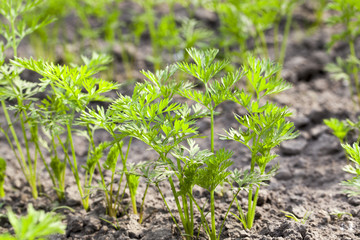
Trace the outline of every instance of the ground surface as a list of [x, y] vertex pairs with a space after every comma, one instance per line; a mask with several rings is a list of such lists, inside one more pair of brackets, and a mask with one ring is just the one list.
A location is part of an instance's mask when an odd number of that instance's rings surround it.
[[[221, 239], [329, 239], [360, 239], [360, 197], [348, 197], [342, 192], [343, 187], [338, 184], [350, 176], [343, 172], [342, 167], [347, 163], [338, 141], [323, 124], [323, 118], [336, 117], [343, 119], [349, 117], [354, 118], [355, 112], [345, 83], [332, 81], [324, 70], [325, 64], [333, 61], [335, 56], [342, 53], [341, 47], [329, 53], [325, 46], [332, 31], [324, 27], [311, 34], [301, 30], [293, 31], [290, 38], [283, 76], [294, 84], [293, 88], [272, 99], [279, 104], [287, 104], [294, 113], [292, 120], [301, 134], [297, 139], [283, 143], [277, 150], [280, 156], [274, 161], [280, 163], [280, 168], [277, 174], [266, 187], [261, 188], [255, 224], [251, 231], [245, 231], [237, 220], [231, 216], [227, 219]], [[75, 209], [75, 213], [65, 209], [56, 211], [65, 215], [66, 231], [65, 236], [55, 236], [51, 239], [180, 239], [179, 235], [172, 220], [155, 188], [151, 188], [146, 199], [145, 221], [141, 226], [137, 221], [137, 216], [127, 215], [118, 218], [118, 229], [99, 218], [106, 218], [104, 204], [100, 195], [92, 197], [91, 211], [86, 213], [82, 210], [75, 184], [70, 181], [66, 184], [68, 200], [62, 204]], [[3, 135], [0, 135], [0, 155], [9, 162], [5, 189], [7, 196], [0, 200], [2, 204], [0, 212], [5, 214], [5, 206], [11, 206], [17, 214], [25, 212], [27, 203], [32, 203], [36, 208], [49, 210], [58, 205], [45, 173], [41, 177], [41, 182], [47, 195], [39, 197], [36, 201], [31, 198], [30, 188], [26, 184]], [[243, 168], [248, 167], [250, 157], [248, 152], [238, 144], [217, 140], [215, 148], [225, 147], [233, 151], [234, 167]], [[225, 103], [218, 108], [223, 114], [216, 119], [216, 132], [219, 133], [230, 126], [237, 127], [232, 112], [242, 112], [235, 105]], [[152, 159], [156, 154], [143, 150], [147, 147], [135, 141], [129, 160], [135, 162]], [[223, 216], [232, 195], [226, 192], [222, 197], [217, 196], [216, 205], [216, 212], [219, 219]], [[306, 213], [311, 213], [308, 219], [303, 225], [285, 217], [282, 211], [291, 212], [301, 219]], [[86, 146], [82, 146], [84, 141], [79, 137], [76, 142], [78, 156], [84, 160], [86, 156]], [[296, 12], [297, 25], [301, 26], [302, 22], [306, 20], [306, 10]], [[168, 187], [165, 183], [162, 187], [171, 207], [176, 210]], [[8, 231], [10, 226], [6, 218], [0, 218], [0, 232]], [[209, 135], [209, 122], [203, 121], [199, 123], [201, 133]], [[335, 212], [351, 212], [352, 217], [345, 215], [339, 219], [331, 214]], [[139, 206], [145, 185], [143, 180], [140, 184], [138, 200]], [[108, 138], [106, 134], [98, 133], [95, 141], [102, 141]], [[201, 199], [208, 196], [203, 190], [196, 190], [196, 195]], [[244, 193], [239, 195], [239, 200], [245, 208], [247, 200]], [[199, 142], [202, 147], [210, 147], [206, 139]], [[126, 195], [124, 203], [131, 201]], [[68, 170], [68, 180], [73, 178]], [[6, 122], [1, 114], [0, 121]], [[200, 234], [201, 239], [206, 237]]]

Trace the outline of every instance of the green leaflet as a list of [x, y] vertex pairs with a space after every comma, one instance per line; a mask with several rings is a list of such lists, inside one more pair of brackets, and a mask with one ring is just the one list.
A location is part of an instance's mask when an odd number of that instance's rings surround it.
[[87, 159], [86, 166], [82, 166], [88, 171], [92, 173], [96, 165], [102, 157], [103, 155], [104, 150], [111, 145], [111, 142], [102, 142], [90, 153], [90, 157]]
[[65, 171], [66, 167], [66, 166], [65, 162], [59, 160], [57, 156], [55, 156], [51, 158], [50, 166], [53, 171], [54, 174], [56, 178], [59, 182], [62, 182], [63, 171]]
[[103, 165], [104, 168], [108, 170], [111, 170], [111, 172], [115, 172], [116, 168], [117, 160], [120, 153], [121, 149], [119, 149], [119, 146], [120, 145], [121, 148], [123, 144], [123, 142], [121, 141], [119, 145], [115, 144], [111, 147], [109, 152], [107, 156], [107, 158]]
[[324, 122], [333, 132], [333, 133], [340, 141], [342, 143], [346, 137], [348, 133], [352, 128], [346, 121], [341, 121], [335, 118], [331, 118], [329, 119], [325, 119]]
[[209, 157], [204, 162], [207, 167], [201, 168], [197, 171], [195, 183], [211, 192], [215, 190], [218, 185], [224, 182], [231, 173], [228, 169], [233, 163], [230, 159], [233, 153], [224, 149], [220, 149], [213, 155]]

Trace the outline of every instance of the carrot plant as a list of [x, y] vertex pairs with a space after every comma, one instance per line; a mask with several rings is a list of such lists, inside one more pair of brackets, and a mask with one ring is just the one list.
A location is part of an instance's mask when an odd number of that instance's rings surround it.
[[[286, 120], [291, 114], [287, 107], [279, 107], [272, 103], [264, 102], [264, 97], [281, 92], [289, 88], [290, 84], [277, 77], [277, 73], [280, 69], [280, 65], [275, 65], [271, 62], [258, 60], [252, 57], [248, 59], [248, 63], [244, 67], [245, 75], [247, 79], [251, 84], [255, 92], [253, 96], [242, 89], [236, 90], [232, 96], [234, 102], [246, 109], [247, 113], [245, 116], [235, 115], [235, 119], [240, 125], [238, 130], [232, 128], [226, 131], [226, 135], [223, 135], [222, 139], [236, 141], [246, 146], [251, 152], [251, 158], [250, 171], [253, 172], [259, 171], [260, 175], [272, 174], [272, 170], [266, 172], [266, 168], [269, 162], [278, 157], [272, 150], [282, 142], [297, 137], [298, 133], [294, 128], [293, 123]], [[239, 205], [239, 217], [245, 229], [251, 229], [253, 225], [260, 186], [255, 187], [255, 192], [250, 185], [248, 196], [248, 207], [246, 216]]]
[[[204, 51], [193, 49], [186, 49], [189, 55], [195, 63], [182, 62], [177, 64], [178, 69], [196, 78], [204, 84], [205, 91], [196, 90], [192, 84], [175, 82], [172, 78], [176, 70], [176, 66], [172, 66], [155, 73], [143, 72], [152, 84], [146, 83], [137, 85], [132, 100], [138, 100], [134, 103], [129, 99], [121, 103], [123, 118], [130, 122], [124, 130], [147, 144], [159, 154], [159, 159], [143, 169], [143, 175], [157, 187], [178, 228], [180, 228], [173, 215], [159, 186], [159, 182], [165, 179], [169, 180], [183, 227], [185, 231], [184, 236], [190, 239], [194, 233], [194, 205], [201, 214], [202, 223], [206, 232], [210, 239], [219, 239], [223, 225], [232, 204], [235, 200], [240, 190], [244, 188], [256, 188], [255, 199], [250, 198], [248, 218], [250, 229], [254, 218], [258, 192], [263, 179], [269, 179], [274, 173], [274, 169], [265, 172], [266, 164], [277, 156], [270, 151], [282, 141], [297, 137], [293, 124], [284, 119], [292, 114], [285, 108], [280, 108], [273, 104], [266, 103], [262, 106], [260, 100], [267, 95], [277, 93], [287, 89], [291, 86], [275, 76], [281, 67], [265, 61], [260, 61], [250, 58], [248, 65], [233, 73], [228, 73], [218, 80], [214, 77], [230, 62], [226, 60], [214, 61], [218, 50], [213, 49]], [[244, 117], [250, 121], [251, 126], [247, 126], [249, 131], [238, 133], [248, 137], [246, 143], [252, 152], [253, 157], [250, 172], [238, 172], [229, 180], [232, 173], [228, 168], [234, 163], [230, 160], [232, 153], [224, 149], [215, 151], [214, 117], [216, 107], [226, 101], [234, 101], [240, 104], [249, 111], [249, 116]], [[227, 181], [236, 181], [240, 187], [234, 192], [234, 196], [218, 233], [216, 227], [214, 194], [217, 186]], [[194, 120], [210, 116], [210, 150], [200, 150], [192, 139], [197, 136], [196, 128], [192, 126]], [[195, 184], [210, 191], [210, 205], [211, 223], [207, 224], [205, 208], [201, 207], [192, 194]], [[248, 78], [256, 92], [256, 98], [252, 101], [252, 96], [237, 88], [236, 84], [244, 75]], [[192, 112], [187, 105], [176, 104], [168, 99], [176, 93], [197, 103], [192, 108]], [[241, 142], [241, 138], [236, 136], [235, 130], [230, 130], [224, 138]], [[176, 190], [173, 178], [177, 177], [180, 191]], [[259, 172], [255, 168], [255, 162], [259, 165]], [[184, 147], [184, 139], [189, 147]], [[176, 159], [171, 160], [169, 153]]]
[[[83, 188], [91, 185], [93, 175], [95, 167], [101, 157], [101, 153], [104, 149], [104, 145], [95, 147], [93, 137], [94, 130], [88, 125], [83, 135], [87, 136], [90, 142], [89, 147], [88, 156], [85, 168], [85, 182], [84, 186], [81, 185], [76, 154], [73, 139], [73, 135], [76, 131], [73, 124], [76, 124], [76, 113], [83, 111], [90, 102], [95, 101], [109, 101], [111, 100], [101, 94], [119, 88], [117, 84], [92, 77], [96, 73], [104, 69], [106, 64], [111, 60], [108, 56], [93, 54], [92, 58], [83, 58], [85, 65], [76, 67], [72, 67], [56, 65], [40, 60], [16, 58], [13, 64], [36, 72], [43, 76], [40, 80], [40, 86], [47, 86], [51, 89], [49, 95], [33, 110], [33, 114], [41, 124], [46, 126], [50, 136], [52, 153], [51, 164], [53, 179], [57, 181], [57, 189], [61, 197], [64, 193], [65, 169], [66, 162], [69, 164], [75, 178], [78, 189], [80, 194], [84, 209], [88, 210], [89, 204], [89, 190]], [[65, 154], [65, 159], [61, 162], [56, 149], [59, 145]], [[61, 136], [64, 134], [66, 137], [65, 143]], [[71, 157], [68, 153], [71, 152]]]
[[[162, 62], [161, 55], [163, 50], [167, 50], [171, 52], [177, 45], [181, 44], [181, 40], [178, 36], [179, 34], [179, 30], [177, 26], [175, 21], [174, 8], [175, 1], [169, 0], [164, 0], [160, 1], [154, 0], [145, 1], [137, 0], [136, 2], [143, 7], [144, 13], [140, 16], [135, 19], [141, 21], [139, 26], [146, 26], [150, 36], [151, 42], [152, 51], [152, 55], [149, 60], [154, 64], [154, 69], [159, 70]], [[158, 20], [155, 8], [160, 3], [169, 5], [169, 13]], [[146, 27], [141, 30], [145, 31]]]
[[343, 120], [342, 121], [340, 120], [335, 118], [331, 118], [329, 119], [325, 119], [324, 122], [332, 131], [334, 136], [336, 136], [339, 140], [342, 145], [344, 142], [348, 142], [347, 141], [348, 134], [353, 128], [350, 126], [354, 124], [348, 120], [349, 121]]
[[[194, 184], [185, 184], [186, 179], [184, 172], [193, 170], [194, 166], [198, 166], [198, 160], [204, 157], [208, 153], [202, 152], [190, 159], [182, 155], [185, 150], [178, 145], [189, 139], [196, 137], [198, 134], [194, 125], [196, 119], [203, 117], [207, 112], [195, 104], [191, 109], [188, 105], [173, 102], [173, 97], [179, 89], [188, 88], [190, 84], [172, 79], [177, 67], [174, 65], [154, 73], [142, 71], [148, 79], [145, 83], [136, 85], [132, 97], [120, 96], [110, 108], [116, 112], [116, 117], [122, 120], [126, 124], [120, 125], [118, 130], [142, 141], [146, 144], [158, 154], [158, 159], [150, 162], [142, 168], [142, 175], [146, 178], [149, 183], [154, 183], [162, 196], [167, 208], [168, 206], [158, 182], [165, 179], [168, 180], [173, 194], [182, 225], [185, 231], [185, 236], [189, 237], [193, 236], [194, 230], [193, 204], [188, 194], [192, 191]], [[173, 178], [177, 178], [181, 187], [180, 193], [176, 186]], [[179, 226], [174, 217], [173, 219], [179, 228]], [[172, 157], [175, 157], [175, 162], [172, 161]], [[164, 178], [158, 176], [165, 176]]]
[[70, 6], [71, 0], [65, 0], [61, 2], [62, 4], [55, 0], [48, 0], [40, 2], [42, 3], [33, 10], [32, 14], [28, 14], [23, 16], [27, 24], [31, 24], [35, 15], [40, 19], [44, 19], [49, 15], [57, 20], [53, 23], [42, 28], [37, 29], [34, 33], [29, 36], [29, 41], [33, 51], [34, 51], [34, 56], [38, 58], [42, 57], [47, 59], [47, 60], [55, 62], [57, 57], [57, 52], [56, 50], [60, 48], [64, 53], [66, 55], [67, 48], [65, 42], [68, 38], [68, 31], [65, 31], [64, 25], [65, 23], [65, 19], [71, 11]]
[[[328, 119], [324, 119], [324, 123], [331, 129], [333, 135], [337, 137], [341, 145], [349, 142], [351, 138], [349, 136], [351, 132], [357, 134], [358, 136], [356, 142], [359, 143], [360, 141], [360, 136], [359, 132], [360, 126], [360, 122], [354, 122], [349, 119], [344, 120], [340, 120], [335, 118], [332, 118]], [[349, 164], [349, 157], [346, 151], [345, 150], [345, 154], [347, 159], [347, 164]]]
[[[42, 2], [38, 0], [25, 1], [19, 0], [13, 0], [11, 1], [0, 1], [0, 13], [5, 20], [0, 25], [0, 34], [6, 40], [1, 43], [0, 56], [0, 100], [5, 117], [7, 126], [0, 126], [0, 129], [5, 136], [17, 160], [24, 175], [32, 190], [32, 194], [35, 199], [38, 197], [37, 184], [37, 159], [41, 158], [48, 169], [42, 153], [39, 147], [39, 135], [38, 126], [34, 120], [29, 114], [29, 108], [33, 107], [33, 103], [37, 98], [34, 96], [45, 89], [37, 84], [22, 80], [19, 76], [23, 69], [11, 64], [5, 63], [5, 51], [12, 49], [13, 57], [17, 57], [18, 53], [17, 49], [23, 38], [38, 29], [53, 21], [48, 18], [42, 20], [37, 18], [33, 19], [31, 25], [27, 25], [22, 16], [28, 14]], [[14, 125], [18, 121], [21, 127], [21, 133], [16, 133]], [[6, 100], [15, 100], [17, 105], [11, 106], [7, 105]], [[30, 150], [31, 143], [35, 146], [35, 154], [31, 157]], [[22, 137], [26, 146], [24, 151], [20, 143]], [[15, 115], [14, 119], [8, 110], [15, 110]], [[11, 138], [16, 142], [12, 144]]]
[[336, 79], [343, 79], [349, 81], [349, 89], [352, 97], [357, 96], [357, 101], [360, 105], [360, 91], [359, 72], [360, 60], [358, 59], [354, 43], [360, 32], [359, 24], [360, 22], [360, 6], [359, 2], [351, 0], [333, 0], [328, 3], [327, 8], [333, 11], [337, 14], [332, 16], [328, 20], [328, 24], [332, 26], [335, 25], [343, 25], [342, 31], [338, 33], [332, 35], [331, 40], [328, 44], [331, 48], [336, 42], [344, 42], [348, 45], [349, 51], [349, 56], [345, 59], [337, 58], [337, 62], [326, 65], [326, 70]]
[[214, 76], [223, 70], [230, 62], [226, 60], [214, 61], [219, 50], [213, 49], [202, 51], [190, 47], [187, 51], [189, 55], [194, 61], [194, 63], [182, 62], [177, 64], [180, 70], [194, 77], [203, 83], [205, 87], [205, 92], [188, 87], [179, 91], [179, 95], [192, 100], [203, 106], [205, 110], [209, 112], [210, 122], [210, 146], [211, 152], [215, 153], [214, 143], [215, 139], [214, 128], [214, 119], [216, 112], [215, 110], [217, 106], [226, 101], [232, 100], [232, 91], [234, 88], [236, 83], [240, 80], [243, 75], [243, 71], [237, 71], [234, 73], [229, 73], [223, 77], [220, 81], [215, 80]]
[[[283, 0], [259, 1], [235, 1], [231, 0], [223, 2], [214, 3], [213, 9], [218, 12], [221, 22], [220, 29], [223, 35], [229, 37], [225, 39], [220, 39], [220, 45], [224, 47], [229, 52], [231, 48], [236, 43], [240, 49], [240, 61], [246, 61], [247, 56], [246, 52], [249, 50], [248, 41], [249, 38], [253, 38], [255, 43], [255, 50], [259, 52], [264, 58], [269, 58], [269, 47], [266, 41], [265, 32], [272, 28], [274, 32], [274, 58], [282, 65], [284, 61], [286, 51], [287, 41], [289, 34], [293, 15], [293, 11], [296, 6], [297, 1], [291, 0], [281, 1]], [[282, 40], [279, 40], [280, 30], [280, 23], [283, 18], [286, 18], [285, 28], [282, 36]]]
[[343, 149], [345, 150], [352, 164], [348, 163], [343, 169], [344, 171], [349, 173], [355, 175], [353, 178], [342, 182], [342, 185], [348, 188], [344, 191], [350, 196], [356, 196], [360, 194], [360, 149], [358, 143], [354, 143], [353, 145], [346, 143], [347, 144], [342, 144]]
[[[129, 135], [126, 133], [119, 131], [119, 126], [125, 123], [116, 116], [116, 110], [113, 110], [110, 106], [106, 111], [99, 106], [96, 110], [92, 109], [88, 109], [81, 114], [81, 121], [85, 124], [91, 124], [95, 127], [104, 129], [111, 134], [113, 141], [110, 145], [111, 147], [106, 160], [103, 165], [103, 168], [111, 172], [111, 179], [110, 183], [106, 183], [103, 177], [103, 172], [99, 164], [98, 167], [101, 178], [101, 188], [105, 194], [105, 201], [108, 215], [116, 217], [120, 199], [121, 184], [123, 180], [123, 176], [125, 175], [128, 188], [129, 188], [133, 209], [133, 213], [137, 215], [136, 198], [136, 192], [139, 182], [139, 177], [128, 172], [127, 165], [127, 160], [132, 141], [131, 137], [129, 138], [126, 152], [124, 153], [122, 149], [125, 140]], [[115, 196], [114, 193], [114, 182], [117, 171], [117, 162], [119, 155], [121, 159], [122, 169]]]

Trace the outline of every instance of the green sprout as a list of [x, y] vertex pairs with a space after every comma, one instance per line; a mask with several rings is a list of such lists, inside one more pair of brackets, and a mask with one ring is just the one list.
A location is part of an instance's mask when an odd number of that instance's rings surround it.
[[309, 218], [311, 214], [311, 210], [310, 212], [306, 211], [303, 217], [300, 219], [295, 215], [293, 213], [285, 211], [280, 211], [285, 214], [285, 217], [289, 218], [295, 221], [295, 222], [303, 224], [303, 225], [306, 224], [306, 223]]
[[347, 121], [341, 121], [335, 118], [331, 118], [329, 119], [325, 119], [324, 122], [332, 131], [334, 136], [336, 136], [339, 140], [342, 145], [347, 136], [349, 131], [352, 130], [351, 126], [349, 125]]
[[336, 210], [334, 211], [329, 214], [335, 216], [339, 221], [343, 216], [347, 215], [351, 217], [353, 217], [351, 213], [347, 212], [343, 212]]
[[[214, 49], [203, 51], [195, 49], [187, 49], [188, 54], [192, 57], [194, 63], [181, 62], [176, 65], [180, 70], [196, 78], [204, 84], [205, 91], [195, 90], [192, 85], [185, 83], [175, 83], [170, 77], [174, 75], [176, 68], [171, 67], [153, 74], [147, 71], [146, 75], [154, 85], [144, 84], [138, 84], [131, 99], [123, 100], [117, 104], [122, 107], [123, 119], [129, 121], [122, 131], [126, 131], [134, 137], [141, 140], [153, 148], [159, 155], [159, 159], [153, 163], [153, 168], [149, 167], [144, 170], [146, 179], [155, 184], [162, 196], [158, 181], [168, 178], [185, 232], [185, 236], [191, 238], [194, 232], [193, 212], [191, 206], [195, 205], [202, 215], [202, 223], [210, 239], [219, 239], [223, 223], [217, 235], [214, 211], [214, 192], [217, 186], [224, 183], [232, 173], [228, 169], [232, 164], [231, 153], [223, 149], [215, 152], [214, 143], [215, 139], [214, 124], [215, 108], [220, 104], [226, 101], [233, 101], [245, 107], [249, 114], [245, 116], [236, 116], [237, 121], [249, 130], [238, 132], [232, 129], [222, 139], [239, 141], [247, 146], [252, 152], [251, 172], [238, 175], [233, 180], [241, 183], [239, 189], [235, 192], [233, 202], [241, 189], [249, 187], [249, 208], [244, 227], [251, 228], [254, 218], [258, 193], [262, 180], [267, 179], [274, 175], [275, 169], [265, 172], [266, 165], [277, 156], [270, 151], [283, 141], [295, 138], [298, 134], [294, 129], [293, 124], [284, 119], [292, 114], [285, 107], [281, 108], [267, 102], [263, 105], [260, 100], [264, 97], [287, 89], [291, 86], [275, 76], [281, 67], [271, 63], [250, 58], [248, 64], [234, 73], [229, 73], [218, 80], [213, 77], [229, 63], [225, 60], [217, 62], [215, 58], [218, 51]], [[191, 122], [182, 127], [180, 121], [178, 126], [172, 122], [182, 116], [186, 118], [195, 119], [210, 116], [211, 127], [210, 136], [210, 151], [201, 153], [193, 140], [178, 136], [177, 130], [190, 130]], [[198, 185], [210, 191], [211, 215], [211, 224], [206, 223], [204, 210], [199, 205], [192, 195], [193, 185]], [[189, 115], [191, 109], [186, 105], [182, 105], [168, 101], [174, 92], [197, 103], [193, 107], [194, 115]], [[243, 76], [247, 77], [255, 90], [255, 100], [243, 90], [239, 90], [236, 84]], [[186, 139], [190, 148], [184, 147], [174, 148], [174, 140], [178, 140], [177, 144], [181, 143]], [[179, 181], [180, 193], [176, 191], [173, 179], [175, 175]], [[175, 158], [175, 163], [167, 158], [169, 151]], [[255, 196], [252, 200], [252, 188], [256, 188]], [[192, 138], [197, 136], [196, 130], [191, 132]], [[259, 165], [259, 170], [255, 169], [255, 164]], [[160, 173], [166, 169], [166, 175]], [[168, 110], [175, 112], [169, 115]], [[141, 92], [146, 92], [146, 98]], [[182, 200], [182, 206], [180, 200], [180, 196]]]
[[[211, 228], [206, 222], [206, 227], [205, 229], [210, 239], [220, 239], [220, 236], [217, 236], [216, 231], [215, 208], [215, 195], [214, 195], [216, 187], [226, 181], [228, 176], [231, 175], [231, 171], [228, 169], [233, 163], [230, 159], [232, 152], [227, 151], [224, 149], [219, 149], [216, 153], [205, 160], [206, 167], [200, 168], [197, 172], [195, 180], [195, 184], [199, 185], [200, 187], [204, 188], [210, 192], [210, 197], [211, 219]], [[202, 216], [202, 221], [206, 221], [203, 213], [201, 210]]]

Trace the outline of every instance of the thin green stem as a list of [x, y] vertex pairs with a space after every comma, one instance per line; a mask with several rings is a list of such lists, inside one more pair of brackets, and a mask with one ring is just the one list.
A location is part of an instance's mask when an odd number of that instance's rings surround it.
[[173, 195], [175, 199], [176, 205], [178, 209], [180, 217], [182, 223], [185, 223], [186, 222], [184, 216], [183, 211], [182, 209], [178, 198], [176, 189], [171, 176], [170, 175], [169, 179], [168, 179], [170, 184]]
[[15, 142], [17, 148], [20, 156], [21, 162], [18, 163], [22, 166], [22, 168], [25, 170], [23, 171], [26, 177], [28, 176], [28, 171], [24, 155], [19, 141], [11, 120], [4, 100], [1, 101], [1, 102], [3, 109], [4, 114], [7, 121], [8, 126], [11, 132]]
[[[290, 11], [289, 10], [286, 17], [286, 21], [285, 28], [281, 45], [280, 53], [279, 58], [279, 64], [282, 66], [284, 63], [285, 56], [287, 45], [288, 38], [289, 36], [292, 19], [293, 13], [292, 15], [294, 7], [292, 7]], [[280, 77], [281, 71], [279, 71], [278, 76], [279, 77]]]
[[156, 186], [163, 200], [163, 201], [165, 204], [171, 216], [179, 231], [181, 234], [181, 230], [174, 216], [173, 215], [171, 210], [167, 203], [167, 202], [160, 188], [158, 183], [155, 183]]
[[275, 22], [274, 27], [274, 48], [275, 58], [278, 62], [279, 58], [279, 35], [278, 37], [279, 33], [279, 23], [277, 22]]
[[46, 161], [39, 146], [38, 141], [34, 141], [34, 144], [36, 149], [39, 153], [41, 159], [45, 167], [45, 168], [49, 174], [52, 182], [54, 186], [56, 186], [56, 182], [54, 174], [52, 173], [49, 167], [49, 166]]
[[71, 129], [70, 125], [67, 125], [68, 134], [68, 138], [70, 143], [71, 149], [72, 150], [73, 162], [70, 161], [70, 158], [68, 154], [67, 153], [68, 150], [64, 145], [61, 140], [59, 136], [57, 136], [59, 142], [65, 154], [68, 159], [69, 164], [75, 178], [75, 179], [79, 192], [83, 206], [86, 211], [88, 210], [88, 206], [84, 200], [84, 196], [83, 189], [82, 189], [79, 177], [77, 166], [76, 156], [73, 144], [72, 138]]
[[184, 211], [185, 222], [183, 223], [184, 227], [185, 233], [190, 234], [188, 235], [192, 236], [192, 229], [190, 225], [188, 224], [190, 224], [189, 211], [187, 201], [186, 194], [185, 196], [181, 196], [182, 198], [183, 209]]
[[218, 234], [218, 239], [220, 239], [221, 233], [226, 220], [235, 199], [237, 200], [237, 196], [241, 190], [241, 189], [240, 187], [234, 196], [230, 204], [223, 220]]
[[[89, 134], [90, 142], [90, 146], [92, 146], [92, 149], [95, 150], [95, 144], [93, 136], [93, 133], [91, 129], [89, 124], [87, 124], [88, 136]], [[96, 165], [99, 171], [100, 176], [101, 180], [102, 183], [105, 188], [106, 184], [102, 170], [101, 166], [98, 160]], [[110, 202], [111, 205], [111, 200], [109, 198], [107, 191], [103, 191], [105, 192], [105, 200], [107, 204], [108, 207]], [[91, 184], [90, 180], [89, 182], [89, 186]], [[109, 216], [111, 216], [113, 217], [110, 213]], [[112, 178], [113, 180], [113, 177]], [[112, 185], [112, 182], [111, 183]]]
[[[119, 199], [120, 194], [121, 184], [123, 180], [124, 175], [125, 175], [124, 171], [121, 172], [123, 173], [121, 173], [118, 185], [118, 191], [117, 191], [115, 199]], [[118, 205], [114, 204], [115, 206], [114, 208], [116, 209], [117, 208], [121, 205], [120, 204], [121, 201], [115, 201], [115, 203], [118, 202]], [[124, 189], [123, 194], [124, 195], [126, 188], [128, 184], [126, 181], [126, 185]], [[121, 199], [122, 200], [123, 196]]]
[[215, 153], [214, 146], [214, 110], [211, 110], [210, 121], [211, 119], [211, 134], [210, 138], [211, 144], [211, 152], [214, 153]]
[[[64, 167], [61, 174], [59, 175], [60, 179], [56, 179], [58, 180], [58, 187], [61, 193], [58, 193], [59, 191], [56, 191], [59, 198], [59, 200], [63, 200], [65, 197], [65, 183], [66, 167], [65, 167]], [[55, 158], [58, 159], [57, 146], [55, 142], [55, 138], [54, 134], [52, 134], [51, 139], [52, 144], [53, 148], [52, 150]], [[66, 166], [66, 158], [65, 156], [64, 161], [65, 166]]]
[[[358, 104], [360, 107], [360, 86], [358, 73], [358, 69], [355, 63], [353, 66], [353, 75], [355, 84], [357, 99], [358, 97]], [[349, 42], [350, 52], [351, 56], [355, 59], [356, 58], [356, 54], [355, 50], [354, 41], [350, 40]]]
[[212, 239], [216, 239], [216, 233], [215, 216], [215, 199], [214, 194], [215, 190], [211, 190], [213, 191], [210, 191], [211, 203], [211, 223], [212, 229], [210, 237]]
[[140, 207], [139, 218], [139, 223], [141, 224], [143, 220], [143, 210], [145, 202], [145, 200], [149, 186], [150, 186], [150, 183], [147, 183], [147, 185], [142, 199], [142, 203]]
[[201, 209], [201, 208], [196, 201], [193, 196], [189, 194], [189, 196], [193, 201], [193, 202], [197, 208], [201, 215], [201, 218], [204, 225], [204, 230], [210, 235], [211, 230], [209, 225], [207, 221], [206, 222], [206, 217], [205, 217], [203, 209]]
[[[33, 176], [33, 166], [31, 157], [29, 149], [28, 138], [26, 134], [26, 130], [24, 121], [22, 112], [21, 114], [20, 112], [19, 120], [20, 118], [21, 129], [24, 139], [25, 146], [26, 150], [27, 159], [29, 168], [30, 176]], [[19, 105], [22, 105], [22, 103], [19, 103]]]
[[[248, 229], [251, 229], [253, 225], [255, 216], [256, 204], [257, 204], [259, 189], [261, 188], [257, 187], [255, 193], [254, 198], [249, 206], [248, 210], [247, 219], [247, 225]], [[252, 195], [249, 195], [251, 197], [252, 199]], [[248, 193], [250, 194], [250, 192]], [[252, 191], [251, 192], [252, 194]]]
[[135, 189], [130, 189], [131, 183], [131, 179], [128, 173], [127, 168], [127, 160], [131, 145], [132, 141], [132, 138], [130, 138], [129, 141], [125, 157], [124, 156], [121, 147], [121, 146], [118, 142], [119, 151], [120, 149], [120, 154], [123, 166], [123, 170], [125, 174], [127, 181], [129, 189], [131, 199], [132, 203], [133, 211], [134, 214], [138, 214], [137, 210], [136, 201], [136, 191], [133, 190]]
[[150, 1], [144, 1], [144, 7], [146, 12], [149, 30], [151, 38], [152, 51], [154, 64], [154, 68], [155, 70], [159, 70], [160, 68], [159, 55], [159, 51], [157, 41], [156, 27], [155, 24], [154, 12], [152, 4]]
[[192, 230], [192, 234], [191, 236], [193, 235], [194, 227], [194, 215], [193, 202], [191, 198], [189, 198], [190, 204], [190, 218], [191, 216], [190, 222]]
[[258, 33], [260, 38], [262, 47], [262, 51], [264, 55], [263, 57], [265, 58], [269, 58], [268, 47], [267, 49], [267, 44], [264, 32], [263, 31], [259, 31]]
[[13, 56], [16, 57], [17, 57], [17, 52], [16, 35], [16, 31], [15, 24], [16, 16], [13, 17], [13, 13], [10, 13], [10, 20], [12, 36], [12, 40]]

